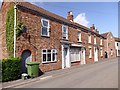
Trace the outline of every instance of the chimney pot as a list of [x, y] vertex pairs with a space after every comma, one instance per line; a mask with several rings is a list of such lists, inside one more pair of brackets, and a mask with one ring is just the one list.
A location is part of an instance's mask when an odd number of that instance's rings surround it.
[[91, 30], [95, 30], [95, 27], [93, 23], [92, 26], [90, 28]]
[[73, 22], [73, 18], [74, 19], [72, 11], [69, 11], [68, 14], [67, 19]]

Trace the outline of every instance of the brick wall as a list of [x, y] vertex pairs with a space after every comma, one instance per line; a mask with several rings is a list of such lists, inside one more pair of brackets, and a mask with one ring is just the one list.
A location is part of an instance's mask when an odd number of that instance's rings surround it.
[[1, 3], [3, 4], [1, 8], [2, 18], [2, 26], [0, 30], [1, 30], [1, 34], [2, 32], [0, 39], [1, 37], [2, 46], [1, 44], [2, 50], [1, 54], [2, 58], [1, 56], [2, 60], [4, 58], [8, 58], [8, 55], [6, 45], [6, 16], [7, 12], [10, 8], [13, 3], [11, 2], [3, 2], [5, 3]]
[[[109, 32], [107, 36], [107, 39], [105, 41], [105, 51], [109, 52], [108, 53], [108, 58], [111, 58], [116, 57], [115, 44], [115, 40], [111, 32]], [[113, 52], [113, 55], [111, 55], [111, 48]], [[112, 37], [112, 38], [111, 39], [111, 37]], [[107, 45], [108, 45], [108, 46], [107, 47]]]
[[[41, 20], [42, 16], [32, 13], [29, 11], [21, 9], [18, 9], [17, 12], [19, 20], [23, 23], [26, 28], [26, 32], [22, 33], [17, 39], [16, 46], [16, 56], [22, 57], [21, 56], [24, 50], [30, 50], [32, 55], [32, 61], [36, 61], [40, 63], [40, 68], [42, 72], [53, 70], [62, 68], [62, 56], [61, 45], [62, 45], [60, 41], [62, 40], [62, 24], [55, 21], [55, 20], [53, 21], [48, 19], [50, 23], [50, 37], [45, 37], [41, 36]], [[91, 33], [91, 44], [88, 43], [88, 31], [82, 31], [81, 29], [81, 36], [82, 42], [78, 42], [77, 38], [78, 32], [79, 31], [75, 28], [69, 26], [68, 29], [68, 41], [73, 43], [75, 44], [79, 44], [81, 43], [84, 47], [85, 45], [86, 51], [86, 63], [93, 63], [94, 61], [94, 35], [95, 34]], [[2, 8], [2, 16], [3, 26], [1, 30], [3, 32], [2, 39], [2, 49], [3, 53], [1, 55], [4, 57], [2, 58], [6, 58], [8, 57], [6, 47], [6, 34], [5, 29], [6, 13], [12, 3], [4, 3], [3, 7]], [[57, 61], [52, 63], [47, 63], [43, 64], [42, 61], [42, 49], [56, 49], [57, 51]], [[106, 49], [106, 40], [103, 39], [103, 45], [100, 45], [100, 36], [96, 36], [96, 41], [98, 49], [98, 59], [100, 60], [104, 58], [104, 53]], [[110, 44], [109, 49], [113, 48], [113, 56], [110, 57], [114, 57], [114, 55], [116, 55], [114, 50], [115, 48], [113, 44], [115, 43], [114, 39], [112, 39], [112, 43], [109, 39]], [[92, 58], [89, 58], [89, 47], [93, 48], [92, 49]], [[103, 57], [100, 56], [100, 48], [103, 47]], [[75, 62], [77, 63], [73, 63], [72, 66], [75, 65], [79, 65], [80, 62]], [[108, 37], [110, 40], [110, 38], [111, 33]], [[95, 33], [95, 30], [91, 30], [94, 31]]]

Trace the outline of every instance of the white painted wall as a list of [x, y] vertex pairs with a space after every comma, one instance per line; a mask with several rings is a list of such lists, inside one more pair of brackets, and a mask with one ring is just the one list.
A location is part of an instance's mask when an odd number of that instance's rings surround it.
[[[118, 50], [120, 50], [120, 42], [117, 42], [115, 42], [115, 48], [117, 51], [117, 57], [118, 55]], [[118, 47], [117, 44], [117, 43], [118, 43]]]

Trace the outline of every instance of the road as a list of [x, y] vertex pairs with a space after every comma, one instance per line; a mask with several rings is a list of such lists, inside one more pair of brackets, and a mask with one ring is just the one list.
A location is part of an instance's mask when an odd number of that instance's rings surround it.
[[82, 66], [78, 66], [74, 68], [67, 69], [61, 70], [57, 72], [59, 74], [49, 76], [40, 80], [36, 81], [37, 82], [32, 82], [28, 84], [22, 85], [14, 88], [118, 88], [118, 58], [115, 58], [115, 59], [103, 61], [97, 62], [99, 63], [84, 65]]

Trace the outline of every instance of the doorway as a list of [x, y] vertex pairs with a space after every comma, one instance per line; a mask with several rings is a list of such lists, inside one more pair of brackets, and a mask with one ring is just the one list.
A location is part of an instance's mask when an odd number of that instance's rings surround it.
[[62, 45], [62, 69], [67, 68], [71, 67], [70, 66], [70, 52], [69, 45]]
[[32, 57], [31, 52], [30, 50], [25, 50], [24, 52], [23, 50], [22, 57], [22, 62], [21, 73], [27, 73], [27, 64], [25, 63], [30, 62], [32, 61]]
[[106, 51], [105, 52], [105, 58], [108, 58], [108, 55]]
[[97, 62], [98, 62], [98, 52], [97, 47], [94, 47], [94, 61]]

